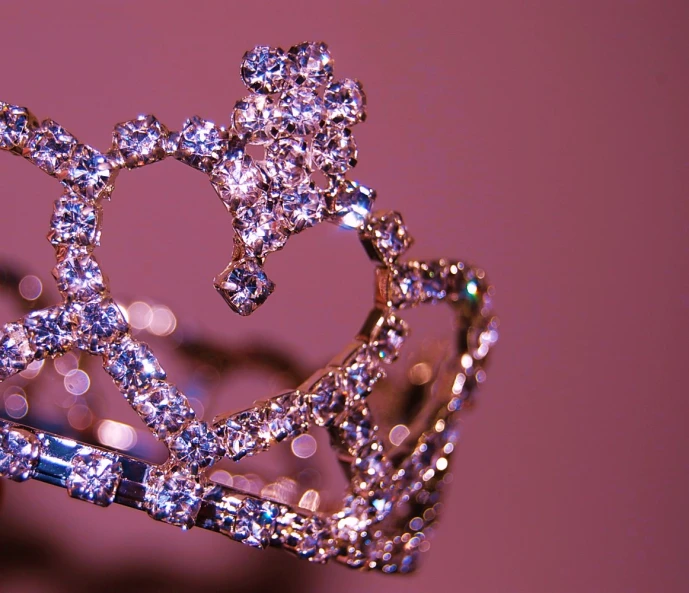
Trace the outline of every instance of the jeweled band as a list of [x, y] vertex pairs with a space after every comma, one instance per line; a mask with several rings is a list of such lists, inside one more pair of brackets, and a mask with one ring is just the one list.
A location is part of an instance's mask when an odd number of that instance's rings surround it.
[[[482, 271], [455, 260], [401, 261], [413, 241], [399, 212], [372, 212], [376, 192], [345, 176], [358, 157], [350, 126], [365, 120], [365, 100], [361, 84], [351, 79], [333, 80], [333, 60], [325, 43], [302, 43], [288, 50], [259, 47], [245, 54], [240, 74], [253, 93], [236, 104], [229, 129], [195, 116], [174, 133], [150, 114], [115, 126], [112, 148], [104, 154], [82, 143], [53, 120], [38, 121], [27, 109], [0, 103], [0, 148], [24, 157], [64, 185], [64, 195], [56, 201], [48, 238], [56, 250], [57, 266], [53, 272], [64, 301], [5, 325], [0, 333], [0, 381], [24, 370], [31, 362], [77, 349], [102, 358], [105, 370], [154, 436], [168, 446], [169, 460], [161, 467], [45, 432], [5, 422], [0, 425], [0, 474], [15, 480], [34, 478], [65, 487], [72, 497], [103, 506], [118, 503], [146, 511], [153, 518], [182, 528], [205, 527], [254, 547], [280, 546], [318, 563], [334, 558], [354, 567], [406, 573], [426, 546], [429, 527], [436, 521], [449, 458], [456, 445], [456, 414], [471, 404], [474, 388], [485, 380], [485, 361], [497, 337], [497, 322], [490, 309], [492, 291]], [[354, 230], [376, 266], [374, 308], [352, 344], [300, 386], [246, 410], [217, 417], [210, 425], [197, 418], [186, 396], [172, 383], [149, 347], [136, 339], [110, 291], [93, 252], [100, 242], [103, 200], [111, 196], [118, 171], [149, 165], [170, 156], [207, 174], [216, 192], [234, 219], [235, 245], [231, 263], [215, 280], [216, 288], [234, 311], [247, 316], [263, 303], [275, 288], [261, 267], [268, 253], [283, 248], [290, 236], [326, 220]], [[328, 513], [310, 512], [209, 481], [207, 471], [224, 456], [237, 461], [307, 432], [314, 425], [326, 427], [351, 479], [341, 510]], [[366, 401], [402, 349], [409, 330], [401, 315], [405, 308], [444, 301], [455, 311], [456, 339], [451, 354], [433, 367], [426, 383], [430, 401], [414, 421], [420, 435], [412, 445], [385, 443]], [[249, 144], [264, 146], [264, 158], [256, 161], [246, 152]]]

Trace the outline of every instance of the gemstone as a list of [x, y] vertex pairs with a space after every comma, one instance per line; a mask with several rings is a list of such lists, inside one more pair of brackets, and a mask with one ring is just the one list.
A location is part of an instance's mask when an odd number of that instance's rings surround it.
[[277, 518], [278, 526], [278, 532], [281, 543], [294, 551], [300, 558], [307, 559], [313, 562], [320, 563], [326, 562], [330, 556], [336, 552], [332, 538], [324, 520], [316, 515], [308, 517], [302, 517], [292, 512], [283, 513]]
[[38, 167], [50, 175], [55, 175], [59, 169], [69, 161], [78, 141], [68, 132], [53, 120], [44, 120], [31, 136], [24, 150], [24, 154]]
[[133, 120], [117, 124], [113, 133], [113, 145], [121, 154], [127, 167], [131, 168], [143, 166], [163, 159], [166, 155], [166, 145], [169, 133], [166, 127], [152, 115], [142, 115]]
[[238, 509], [234, 527], [233, 539], [253, 547], [264, 548], [268, 545], [276, 527], [276, 521], [279, 511], [279, 506], [269, 502], [247, 497], [242, 502]]
[[346, 402], [346, 395], [341, 374], [337, 371], [331, 371], [319, 380], [309, 391], [308, 400], [310, 405], [312, 417], [316, 423], [321, 426], [326, 426], [331, 424], [337, 415], [341, 413], [345, 408]]
[[285, 191], [281, 197], [283, 216], [290, 232], [297, 233], [322, 221], [325, 215], [325, 202], [322, 193], [313, 183], [301, 185], [292, 190]]
[[146, 505], [149, 515], [153, 518], [180, 527], [184, 530], [188, 530], [194, 526], [201, 504], [204, 489], [196, 478], [184, 472], [181, 468], [172, 467], [170, 468], [153, 468], [149, 471], [148, 484], [145, 497]]
[[278, 442], [280, 442], [286, 438], [295, 436], [303, 432], [305, 429], [307, 421], [305, 415], [306, 411], [302, 395], [298, 392], [292, 392], [273, 398], [267, 404], [265, 410], [265, 423], [271, 438]]
[[258, 144], [262, 144], [270, 141], [271, 139], [268, 133], [271, 124], [274, 106], [274, 102], [271, 97], [264, 95], [250, 95], [236, 103], [232, 117], [233, 127], [238, 135], [248, 142]]
[[368, 395], [377, 381], [383, 376], [383, 372], [376, 366], [376, 361], [369, 348], [364, 344], [348, 360], [342, 374], [344, 388], [348, 396], [355, 399], [362, 398]]
[[400, 308], [413, 307], [421, 302], [422, 294], [421, 276], [418, 263], [413, 262], [396, 267], [390, 277], [390, 285], [389, 289], [391, 302], [395, 307]]
[[275, 125], [278, 133], [294, 134], [298, 136], [309, 135], [317, 130], [324, 115], [324, 108], [322, 99], [312, 90], [307, 88], [295, 87], [281, 94], [275, 114]]
[[254, 162], [252, 158], [241, 150], [230, 150], [223, 155], [222, 159], [213, 168], [210, 179], [216, 192], [230, 212], [234, 213], [246, 207], [253, 205], [261, 194], [266, 185], [266, 181], [260, 169]]
[[110, 299], [81, 304], [73, 303], [73, 309], [76, 315], [78, 323], [77, 328], [77, 346], [94, 354], [102, 354], [117, 337], [128, 329], [127, 323], [118, 306]]
[[180, 135], [179, 142], [175, 157], [189, 165], [208, 173], [226, 150], [228, 136], [225, 129], [197, 116], [194, 116], [186, 121]]
[[214, 284], [216, 289], [234, 311], [244, 316], [249, 315], [264, 302], [273, 291], [275, 286], [265, 273], [262, 268], [255, 260], [244, 259], [231, 263], [215, 280]]
[[193, 469], [193, 471], [213, 465], [222, 457], [222, 451], [218, 437], [211, 431], [205, 422], [194, 421], [181, 431], [169, 444], [170, 451], [176, 459]]
[[374, 215], [365, 227], [362, 239], [371, 255], [386, 264], [391, 264], [410, 247], [413, 241], [406, 227], [400, 214], [395, 212]]
[[244, 54], [241, 66], [241, 76], [247, 88], [258, 93], [274, 93], [284, 88], [287, 84], [286, 75], [286, 59], [283, 49], [259, 46]]
[[266, 146], [266, 159], [263, 165], [267, 175], [273, 183], [279, 187], [292, 188], [309, 182], [308, 177], [309, 171], [307, 145], [302, 139], [294, 138], [281, 138]]
[[389, 364], [395, 361], [398, 357], [405, 340], [409, 332], [409, 326], [405, 321], [391, 314], [386, 319], [381, 327], [372, 337], [372, 350], [377, 353], [378, 358], [383, 362]]
[[147, 425], [159, 439], [164, 439], [175, 433], [188, 421], [194, 419], [194, 414], [186, 397], [173, 385], [164, 383], [155, 385], [151, 391], [134, 393], [132, 400], [132, 405]]
[[334, 212], [340, 224], [347, 228], [358, 229], [362, 229], [369, 216], [373, 203], [376, 198], [376, 191], [354, 181], [349, 180], [345, 180], [338, 188], [335, 197], [334, 208]]
[[0, 382], [11, 376], [26, 369], [27, 365], [32, 361], [33, 357], [28, 337], [22, 325], [18, 323], [7, 323], [0, 331]]
[[31, 130], [35, 128], [37, 123], [33, 115], [25, 108], [0, 102], [0, 149], [13, 151], [19, 153], [26, 144], [28, 140]]
[[269, 435], [261, 410], [251, 409], [224, 418], [220, 418], [215, 420], [218, 431], [222, 436], [223, 445], [227, 455], [235, 461], [267, 448]]
[[351, 453], [355, 455], [367, 444], [375, 433], [376, 427], [373, 422], [367, 405], [363, 402], [359, 401], [347, 409], [340, 419], [334, 424], [341, 440]]
[[104, 364], [105, 369], [124, 392], [131, 390], [141, 391], [150, 388], [155, 382], [166, 379], [166, 374], [153, 354], [147, 344], [138, 342], [128, 337], [113, 346], [108, 352]]
[[116, 172], [112, 170], [109, 160], [103, 155], [94, 149], [86, 145], [77, 145], [70, 157], [57, 172], [58, 177], [62, 183], [78, 195], [93, 200], [108, 195], [111, 191]]
[[351, 131], [347, 129], [331, 128], [323, 132], [316, 134], [313, 139], [312, 150], [313, 164], [326, 174], [335, 175], [341, 175], [357, 164], [357, 146]]
[[17, 481], [25, 481], [31, 477], [37, 465], [40, 453], [40, 442], [36, 436], [26, 430], [4, 426], [0, 422], [0, 477], [5, 477]]
[[447, 296], [448, 280], [449, 271], [447, 266], [442, 262], [435, 261], [424, 263], [420, 264], [420, 278], [422, 294], [422, 300], [436, 302], [443, 299]]
[[57, 264], [53, 271], [53, 275], [57, 281], [59, 291], [68, 297], [80, 300], [91, 300], [105, 292], [105, 281], [99, 266], [94, 256], [85, 250], [76, 248], [59, 250]]
[[304, 42], [289, 49], [288, 76], [294, 84], [310, 87], [318, 87], [328, 82], [332, 76], [333, 68], [333, 60], [326, 44], [321, 42]]
[[281, 207], [276, 202], [267, 200], [259, 200], [256, 204], [240, 211], [234, 219], [234, 226], [239, 237], [251, 255], [258, 257], [263, 257], [268, 253], [282, 249], [287, 241], [288, 233], [285, 227]]
[[119, 461], [98, 453], [93, 453], [82, 455], [76, 455], [71, 461], [69, 474], [66, 481], [67, 492], [71, 497], [86, 501], [104, 507], [109, 506], [114, 500], [116, 492], [122, 477], [122, 467]]
[[327, 111], [327, 117], [330, 122], [347, 126], [353, 125], [365, 119], [366, 113], [366, 98], [360, 81], [349, 79], [345, 79], [341, 81], [332, 82], [325, 87], [324, 96], [324, 104]]
[[354, 462], [354, 468], [361, 476], [361, 483], [364, 488], [368, 488], [372, 485], [376, 484], [386, 477], [392, 475], [392, 466], [383, 453], [382, 444], [375, 440], [373, 440], [362, 448]]
[[54, 245], [68, 244], [86, 247], [92, 247], [98, 245], [100, 241], [100, 208], [72, 194], [67, 194], [56, 201], [51, 223], [51, 231], [48, 236], [49, 241]]
[[73, 345], [74, 337], [73, 333], [74, 323], [70, 315], [60, 305], [43, 310], [32, 312], [24, 318], [24, 328], [29, 338], [29, 342], [37, 360], [60, 355], [68, 351]]

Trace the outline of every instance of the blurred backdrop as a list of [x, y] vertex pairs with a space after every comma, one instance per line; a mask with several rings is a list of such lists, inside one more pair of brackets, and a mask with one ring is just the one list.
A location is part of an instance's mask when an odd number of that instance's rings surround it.
[[[496, 286], [502, 336], [476, 410], [466, 419], [443, 519], [419, 572], [409, 578], [361, 574], [336, 566], [313, 566], [276, 551], [259, 552], [198, 529], [183, 533], [124, 508], [99, 509], [69, 499], [63, 491], [38, 483], [3, 483], [0, 510], [0, 589], [2, 593], [108, 591], [329, 591], [444, 591], [533, 593], [687, 591], [689, 578], [685, 557], [689, 545], [687, 391], [684, 374], [689, 326], [689, 4], [669, 1], [291, 2], [69, 2], [0, 2], [3, 53], [0, 98], [60, 122], [82, 141], [106, 150], [114, 123], [151, 112], [173, 129], [194, 113], [227, 125], [234, 102], [245, 94], [237, 70], [244, 51], [258, 44], [289, 46], [302, 40], [325, 40], [334, 54], [336, 75], [363, 80], [369, 101], [369, 120], [356, 130], [360, 158], [353, 177], [379, 190], [378, 206], [401, 211], [415, 239], [414, 258], [459, 257], [483, 266]], [[203, 174], [168, 161], [123, 175], [107, 208], [100, 260], [121, 303], [145, 300], [163, 311], [158, 334], [171, 333], [169, 311], [177, 324], [166, 347], [161, 336], [150, 336], [170, 374], [191, 384], [205, 379], [173, 347], [180, 336], [233, 352], [240, 368], [217, 391], [204, 416], [241, 408], [296, 381], [287, 373], [257, 373], [251, 358], [287, 352], [298, 376], [319, 367], [356, 332], [371, 303], [372, 270], [355, 237], [328, 224], [303, 234], [267, 262], [267, 271], [278, 287], [267, 303], [249, 319], [237, 318], [215, 293], [211, 280], [231, 258], [232, 224]], [[23, 275], [34, 274], [43, 282], [45, 299], [57, 300], [50, 276], [54, 251], [45, 239], [58, 184], [27, 163], [4, 154], [0, 162], [0, 259]], [[287, 453], [273, 461], [302, 480], [328, 481], [337, 497], [341, 485], [324, 444], [307, 462]], [[420, 311], [410, 319], [417, 342], [445, 334], [444, 313]], [[98, 378], [91, 386], [112, 418], [127, 413], [113, 386]], [[58, 372], [39, 393], [51, 403], [65, 394]], [[3, 314], [16, 316], [16, 302], [0, 296]]]

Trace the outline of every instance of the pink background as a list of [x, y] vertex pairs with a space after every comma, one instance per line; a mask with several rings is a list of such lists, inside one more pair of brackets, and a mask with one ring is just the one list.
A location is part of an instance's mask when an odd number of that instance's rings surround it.
[[[2, 515], [26, 534], [49, 534], [72, 555], [108, 574], [124, 563], [151, 562], [149, 591], [156, 591], [155, 572], [172, 571], [181, 590], [370, 591], [563, 592], [677, 592], [689, 590], [688, 394], [684, 375], [689, 327], [689, 4], [680, 1], [462, 2], [121, 2], [104, 9], [93, 3], [2, 2], [0, 9], [3, 51], [0, 97], [58, 121], [85, 142], [107, 149], [113, 124], [150, 111], [174, 129], [194, 112], [224, 124], [235, 101], [245, 93], [237, 72], [242, 53], [257, 44], [288, 45], [307, 39], [325, 39], [334, 53], [336, 75], [362, 79], [369, 98], [369, 120], [356, 131], [361, 160], [352, 176], [378, 189], [380, 207], [401, 210], [416, 240], [413, 257], [462, 257], [485, 267], [496, 287], [503, 334], [477, 411], [467, 423], [444, 518], [420, 572], [406, 579], [307, 565], [278, 552], [259, 553], [197, 529], [184, 534], [124, 508], [101, 510], [68, 499], [64, 492], [36, 483], [6, 485]], [[249, 320], [233, 316], [209, 284], [231, 256], [231, 224], [203, 174], [170, 161], [122, 176], [106, 212], [101, 260], [117, 295], [147, 296], [168, 303], [182, 319], [221, 339], [237, 341], [256, 334], [289, 346], [314, 368], [356, 331], [370, 304], [371, 269], [354, 237], [327, 225], [291, 241], [284, 252], [269, 259], [268, 272], [279, 286], [267, 304]], [[19, 159], [0, 158], [1, 251], [48, 279], [54, 256], [44, 237], [58, 184]], [[9, 591], [72, 591], [79, 571], [53, 579], [42, 573], [43, 557], [28, 558], [26, 581], [9, 584]], [[252, 399], [239, 393], [225, 401], [227, 409], [239, 409]], [[102, 590], [120, 590], [112, 579]]]

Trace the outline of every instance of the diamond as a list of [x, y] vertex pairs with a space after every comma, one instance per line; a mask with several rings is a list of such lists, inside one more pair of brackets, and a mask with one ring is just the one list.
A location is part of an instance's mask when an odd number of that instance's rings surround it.
[[266, 160], [263, 164], [268, 176], [276, 185], [289, 188], [308, 183], [308, 177], [309, 169], [307, 161], [308, 155], [306, 142], [297, 138], [281, 138], [266, 147]]
[[324, 520], [316, 515], [305, 518], [289, 511], [281, 513], [277, 520], [277, 526], [280, 542], [289, 549], [293, 550], [300, 558], [307, 559], [313, 562], [320, 563], [326, 562], [330, 556], [336, 552], [332, 538]]
[[94, 354], [102, 354], [108, 347], [109, 343], [113, 342], [120, 334], [126, 332], [128, 328], [126, 321], [119, 308], [110, 298], [105, 300], [81, 304], [73, 303], [73, 309], [78, 320], [77, 331], [77, 346]]
[[372, 348], [382, 362], [389, 364], [395, 361], [399, 356], [403, 344], [409, 332], [409, 326], [405, 321], [391, 314], [385, 320], [381, 327], [376, 331], [372, 337]]
[[112, 169], [109, 160], [103, 155], [94, 149], [86, 145], [77, 145], [70, 157], [57, 172], [58, 177], [64, 185], [80, 196], [93, 200], [108, 195], [112, 189], [112, 184], [118, 171]]
[[91, 453], [93, 454], [77, 455], [71, 460], [71, 469], [66, 481], [67, 493], [72, 497], [105, 507], [113, 503], [122, 475], [122, 467], [119, 462], [99, 453]]
[[244, 54], [241, 66], [241, 76], [245, 84], [249, 89], [259, 93], [273, 93], [285, 88], [287, 81], [285, 77], [286, 71], [286, 61], [283, 49], [259, 46]]
[[400, 265], [393, 269], [393, 273], [390, 276], [390, 284], [389, 288], [390, 298], [393, 306], [397, 308], [403, 308], [412, 307], [420, 303], [422, 298], [422, 292], [421, 277], [418, 263], [412, 261], [411, 263]]
[[308, 399], [314, 421], [320, 426], [327, 426], [331, 424], [337, 415], [341, 413], [345, 408], [346, 402], [346, 394], [344, 390], [343, 378], [339, 372], [335, 371], [331, 371], [321, 378], [309, 391]]
[[324, 104], [327, 111], [327, 116], [330, 122], [347, 126], [352, 125], [365, 120], [366, 114], [366, 98], [360, 81], [349, 79], [345, 79], [341, 81], [332, 82], [328, 84], [324, 92]]
[[365, 445], [358, 455], [354, 462], [354, 467], [361, 476], [363, 480], [361, 484], [363, 488], [368, 488], [379, 482], [387, 476], [392, 475], [392, 466], [383, 453], [382, 446], [380, 442], [372, 440], [369, 444]]
[[20, 154], [22, 149], [28, 140], [31, 130], [36, 127], [37, 122], [34, 116], [25, 108], [0, 102], [0, 149], [9, 150]]
[[316, 134], [313, 139], [312, 153], [313, 164], [325, 173], [333, 175], [343, 174], [349, 169], [355, 166], [357, 162], [357, 146], [351, 131], [346, 129], [331, 128], [324, 132]]
[[214, 284], [216, 289], [234, 311], [244, 316], [249, 315], [264, 302], [273, 291], [275, 286], [273, 282], [269, 279], [261, 267], [255, 260], [245, 259], [231, 263], [215, 280]]
[[175, 153], [175, 157], [189, 165], [208, 173], [227, 148], [228, 135], [225, 129], [217, 126], [213, 123], [198, 116], [194, 116], [186, 121], [180, 134], [178, 147]]
[[133, 120], [121, 123], [116, 125], [113, 134], [113, 146], [119, 150], [127, 167], [131, 168], [143, 166], [165, 158], [166, 154], [166, 145], [169, 133], [166, 127], [152, 115], [142, 115]]
[[251, 95], [237, 102], [232, 115], [233, 126], [238, 135], [250, 143], [262, 144], [272, 140], [268, 134], [274, 107], [274, 102], [271, 97], [264, 95]]
[[291, 232], [297, 233], [322, 221], [325, 214], [325, 204], [322, 192], [312, 183], [301, 185], [294, 189], [283, 193], [281, 197], [283, 216]]
[[160, 468], [152, 468], [149, 473], [148, 482], [145, 498], [148, 514], [155, 519], [180, 527], [184, 530], [188, 530], [194, 526], [201, 504], [204, 489], [196, 478], [185, 473], [181, 468], [173, 467], [168, 469]]
[[342, 374], [344, 388], [348, 396], [355, 399], [365, 397], [370, 392], [377, 381], [383, 377], [383, 372], [377, 367], [375, 359], [372, 355], [367, 345], [363, 345], [348, 360]]
[[149, 392], [138, 392], [133, 395], [132, 404], [136, 411], [153, 431], [158, 438], [163, 439], [175, 433], [188, 421], [194, 419], [194, 414], [186, 397], [173, 385], [163, 383], [157, 385]]
[[104, 364], [105, 369], [124, 392], [131, 390], [141, 391], [150, 388], [155, 381], [166, 379], [166, 374], [153, 354], [147, 344], [138, 342], [131, 338], [127, 337], [112, 347], [108, 352]]
[[28, 337], [22, 325], [18, 323], [8, 323], [0, 331], [0, 382], [11, 376], [26, 369], [27, 365], [32, 361], [33, 357]]
[[105, 281], [99, 266], [94, 256], [87, 251], [75, 247], [58, 251], [58, 262], [53, 271], [53, 275], [57, 281], [58, 288], [61, 293], [71, 298], [82, 300], [91, 300], [105, 292]]
[[40, 443], [36, 436], [25, 430], [3, 426], [0, 422], [0, 477], [5, 477], [17, 481], [25, 481], [31, 477], [37, 465], [40, 453]]
[[218, 427], [218, 431], [222, 436], [223, 445], [229, 457], [236, 461], [246, 456], [265, 449], [268, 445], [268, 438], [269, 434], [263, 416], [259, 410], [252, 409], [225, 417], [216, 418], [215, 423]]
[[69, 161], [78, 141], [68, 132], [57, 123], [49, 119], [42, 122], [40, 126], [31, 136], [23, 152], [35, 165], [50, 175], [55, 175], [62, 166]]
[[280, 206], [275, 202], [267, 200], [259, 200], [255, 205], [241, 210], [234, 220], [234, 225], [238, 235], [250, 254], [259, 257], [263, 257], [268, 253], [282, 249], [287, 241], [288, 234], [285, 228]]
[[368, 444], [375, 433], [377, 427], [373, 424], [368, 406], [361, 402], [357, 402], [356, 404], [348, 408], [343, 415], [342, 419], [335, 423], [335, 427], [342, 441], [346, 446], [352, 455], [356, 455], [364, 446]]
[[36, 360], [61, 355], [68, 351], [73, 345], [74, 338], [73, 334], [74, 322], [61, 305], [43, 310], [32, 312], [24, 319], [24, 328], [29, 338], [31, 347], [34, 351]]
[[243, 208], [254, 204], [265, 186], [266, 182], [260, 169], [254, 162], [252, 158], [241, 150], [231, 150], [224, 154], [221, 161], [213, 167], [210, 179], [216, 192], [230, 212], [235, 213]]
[[296, 436], [305, 430], [306, 424], [305, 407], [302, 395], [298, 392], [291, 392], [272, 399], [267, 403], [265, 410], [265, 422], [270, 435], [276, 442], [280, 442], [286, 438]]
[[323, 85], [332, 77], [333, 67], [333, 60], [326, 44], [321, 42], [306, 42], [295, 46], [289, 50], [288, 73], [289, 78], [296, 84], [311, 87], [317, 87]]
[[334, 212], [340, 224], [346, 228], [357, 229], [362, 229], [369, 216], [373, 203], [376, 198], [376, 191], [354, 181], [349, 180], [345, 180], [338, 187], [334, 202]]
[[71, 193], [63, 196], [56, 201], [51, 223], [51, 231], [48, 236], [49, 241], [54, 245], [69, 244], [87, 247], [92, 247], [98, 245], [100, 241], [100, 208], [79, 198]]
[[261, 548], [267, 547], [276, 528], [276, 519], [279, 513], [279, 507], [275, 504], [247, 497], [242, 502], [237, 512], [234, 528], [233, 538], [249, 546]]
[[195, 471], [201, 468], [209, 467], [218, 461], [222, 456], [221, 446], [217, 436], [211, 431], [205, 422], [194, 421], [181, 431], [169, 444], [170, 452], [181, 462], [190, 467]]
[[413, 242], [400, 214], [396, 212], [388, 212], [381, 214], [377, 214], [370, 219], [363, 232], [362, 240], [370, 255], [386, 264], [391, 264], [401, 255], [406, 252]]
[[323, 100], [311, 89], [298, 87], [290, 89], [281, 95], [276, 112], [276, 126], [279, 133], [295, 134], [299, 136], [309, 135], [318, 129], [324, 114]]

